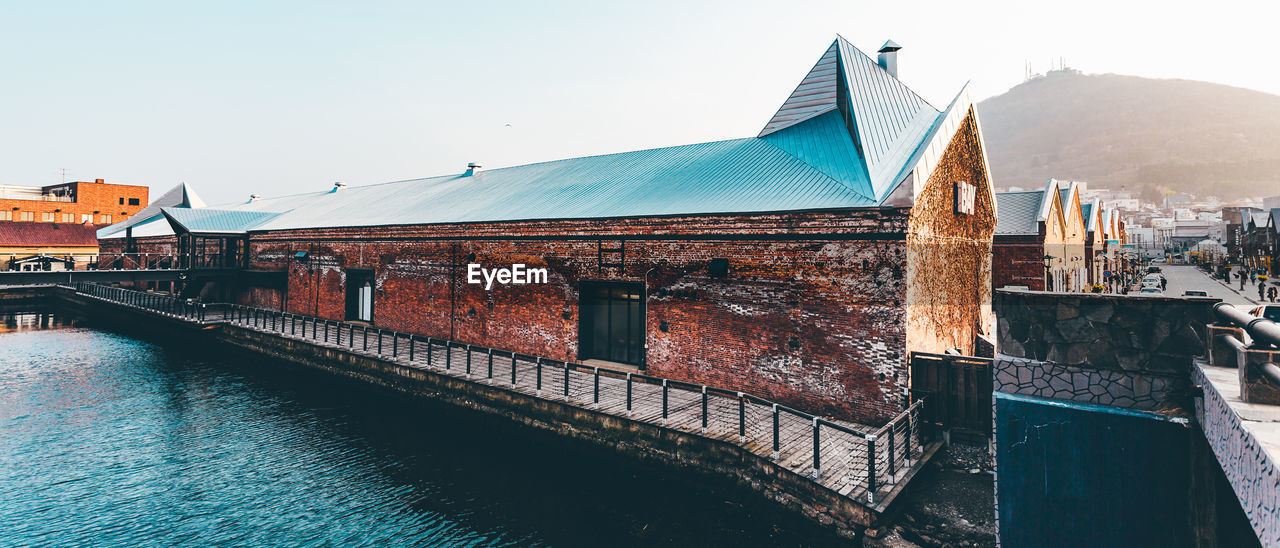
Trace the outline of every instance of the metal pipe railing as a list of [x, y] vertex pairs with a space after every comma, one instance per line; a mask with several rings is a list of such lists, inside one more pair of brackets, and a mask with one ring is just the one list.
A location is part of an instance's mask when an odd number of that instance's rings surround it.
[[[925, 399], [919, 397], [906, 409], [873, 432], [800, 411], [750, 394], [701, 384], [535, 356], [454, 341], [436, 339], [368, 326], [299, 315], [278, 310], [226, 303], [213, 304], [222, 312], [215, 321], [343, 348], [350, 352], [374, 355], [387, 360], [429, 367], [452, 374], [453, 350], [465, 351], [465, 376], [472, 375], [472, 353], [487, 361], [486, 380], [493, 383], [496, 356], [509, 358], [511, 387], [523, 386], [540, 396], [545, 367], [561, 370], [550, 378], [561, 383], [556, 398], [575, 403], [596, 406], [625, 405], [626, 415], [633, 416], [638, 405], [653, 405], [660, 400], [660, 407], [643, 411], [635, 420], [655, 420], [662, 426], [689, 430], [722, 439], [734, 439], [745, 448], [756, 444], [771, 448], [769, 455], [773, 460], [807, 459], [811, 465], [810, 476], [815, 482], [865, 487], [867, 501], [874, 503], [877, 492], [892, 486], [922, 452], [919, 414]], [[209, 319], [208, 304], [85, 282], [76, 285], [79, 292], [131, 306], [202, 323]], [[574, 393], [574, 374], [587, 389]], [[521, 378], [517, 374], [522, 365], [534, 375]], [[417, 345], [426, 344], [424, 357]], [[384, 337], [392, 338], [384, 348]], [[443, 360], [434, 354], [444, 351]]]
[[1227, 303], [1216, 303], [1213, 309], [1219, 319], [1229, 324], [1244, 328], [1247, 333], [1257, 342], [1267, 345], [1280, 346], [1280, 325], [1264, 318], [1252, 316]]

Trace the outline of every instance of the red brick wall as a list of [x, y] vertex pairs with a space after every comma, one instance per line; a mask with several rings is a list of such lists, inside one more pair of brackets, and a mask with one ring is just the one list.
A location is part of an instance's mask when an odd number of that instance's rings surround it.
[[1038, 236], [1006, 236], [996, 235], [994, 239], [992, 265], [992, 286], [997, 289], [1010, 285], [1026, 286], [1031, 290], [1041, 291], [1045, 289], [1044, 247]]
[[[578, 360], [578, 284], [585, 279], [646, 281], [647, 373], [744, 391], [813, 412], [871, 423], [883, 422], [900, 408], [895, 396], [905, 390], [902, 272], [907, 209], [887, 208], [843, 212], [477, 224], [284, 231], [252, 236], [250, 245], [253, 268], [289, 270], [286, 292], [257, 289], [242, 292], [240, 300], [335, 319], [345, 315], [345, 268], [367, 268], [375, 270], [374, 324], [389, 328], [561, 359]], [[550, 270], [550, 284], [494, 287], [491, 292], [467, 283], [465, 267], [473, 253], [476, 262], [489, 268], [519, 263]], [[599, 247], [619, 247], [617, 236], [627, 238], [624, 268], [600, 268]], [[729, 258], [731, 274], [725, 279], [712, 279], [707, 272], [711, 258]], [[300, 249], [310, 253], [307, 263], [289, 260]]]

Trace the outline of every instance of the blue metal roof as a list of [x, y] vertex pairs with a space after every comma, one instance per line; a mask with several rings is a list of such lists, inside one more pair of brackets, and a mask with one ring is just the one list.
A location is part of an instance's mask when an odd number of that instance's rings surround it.
[[856, 146], [839, 112], [832, 110], [804, 122], [784, 128], [766, 135], [763, 139], [787, 151], [826, 174], [848, 186], [870, 202], [876, 202], [875, 193], [864, 162], [859, 156]]
[[139, 227], [132, 232], [139, 237], [140, 226], [162, 219], [161, 209], [167, 207], [198, 208], [206, 207], [204, 201], [185, 183], [180, 183], [149, 203], [148, 205], [126, 220], [110, 225], [99, 230], [97, 234], [99, 239], [124, 238], [129, 227]]
[[[187, 230], [225, 233], [285, 229], [555, 219], [767, 212], [880, 206], [915, 167], [936, 161], [946, 143], [934, 143], [957, 124], [956, 100], [946, 114], [937, 111], [863, 53], [839, 36], [758, 137], [568, 159], [462, 174], [419, 179], [258, 200], [222, 206], [206, 216], [166, 209], [171, 219]], [[263, 215], [233, 215], [229, 212], [259, 212]]]
[[841, 208], [872, 206], [875, 202], [807, 163], [762, 139], [748, 138], [563, 160], [483, 171], [471, 176], [456, 175], [349, 188], [334, 192], [305, 196], [305, 205], [291, 209], [255, 228], [261, 230], [337, 226], [361, 226], [570, 218], [591, 218], [713, 213], [734, 213]]
[[[759, 136], [812, 163], [815, 158], [823, 157], [816, 166], [878, 202], [884, 200], [925, 145], [944, 114], [930, 105], [872, 59], [841, 37], [837, 38], [765, 127]], [[833, 126], [838, 120], [846, 138], [838, 142], [831, 139]], [[851, 151], [856, 157], [857, 163], [842, 159]], [[774, 137], [783, 131], [792, 134], [780, 139]], [[815, 135], [796, 136], [807, 131]]]
[[279, 213], [203, 208], [196, 209], [184, 208], [163, 208], [162, 211], [177, 231], [198, 234], [236, 234], [243, 233], [279, 215]]

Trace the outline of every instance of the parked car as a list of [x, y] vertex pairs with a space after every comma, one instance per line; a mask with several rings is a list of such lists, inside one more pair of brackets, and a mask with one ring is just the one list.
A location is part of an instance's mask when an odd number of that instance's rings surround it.
[[1149, 274], [1141, 280], [1141, 284], [1143, 289], [1152, 288], [1160, 289], [1161, 285], [1161, 276], [1154, 274]]
[[1280, 323], [1280, 304], [1270, 304], [1266, 305], [1258, 306], [1250, 310], [1249, 314], [1256, 317], [1264, 318], [1271, 321]]
[[1182, 296], [1205, 297], [1209, 297], [1207, 291], [1203, 290], [1185, 290]]
[[1162, 296], [1164, 293], [1157, 284], [1155, 287], [1143, 287], [1139, 293], [1139, 294], [1143, 295], [1152, 296]]
[[1153, 264], [1153, 265], [1148, 266], [1147, 272], [1148, 274], [1157, 273], [1161, 273], [1162, 271], [1160, 267]]

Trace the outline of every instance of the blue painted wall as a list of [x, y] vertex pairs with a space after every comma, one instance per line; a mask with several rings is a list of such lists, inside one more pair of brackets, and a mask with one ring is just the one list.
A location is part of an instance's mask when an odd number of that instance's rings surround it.
[[1192, 542], [1189, 520], [1190, 454], [1193, 429], [1188, 424], [1150, 413], [1135, 412], [1099, 405], [1077, 404], [997, 393], [995, 402], [998, 510], [1002, 545], [1009, 547], [1067, 546], [1109, 547], [1156, 546], [1167, 547], [1190, 546]]

